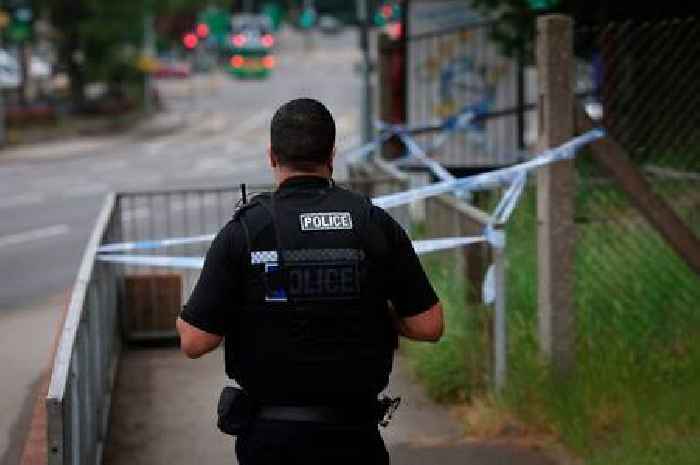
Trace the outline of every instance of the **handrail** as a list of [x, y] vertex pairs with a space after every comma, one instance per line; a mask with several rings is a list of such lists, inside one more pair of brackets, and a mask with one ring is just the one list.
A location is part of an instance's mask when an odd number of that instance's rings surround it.
[[[86, 318], [86, 302], [93, 277], [97, 250], [108, 228], [110, 219], [115, 206], [116, 194], [109, 194], [104, 202], [86, 247], [75, 283], [72, 290], [67, 314], [61, 333], [53, 365], [46, 403], [47, 413], [47, 430], [48, 464], [64, 465], [66, 455], [72, 458], [71, 463], [82, 463], [83, 450], [73, 450], [76, 438], [71, 437], [73, 433], [79, 433], [66, 428], [66, 416], [71, 415], [70, 420], [75, 421], [74, 411], [66, 410], [67, 390], [71, 382], [71, 371], [76, 358], [77, 344], [82, 325]], [[92, 370], [87, 361], [79, 360], [88, 371]], [[67, 409], [76, 409], [77, 405], [69, 405]], [[69, 404], [80, 399], [70, 399]], [[102, 410], [101, 406], [97, 406], [97, 410]], [[90, 418], [96, 418], [96, 413]]]

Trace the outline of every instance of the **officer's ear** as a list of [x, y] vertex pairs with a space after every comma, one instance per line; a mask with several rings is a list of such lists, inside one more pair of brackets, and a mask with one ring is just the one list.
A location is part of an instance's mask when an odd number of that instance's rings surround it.
[[273, 169], [278, 167], [278, 162], [270, 146], [268, 149], [268, 157], [270, 165]]

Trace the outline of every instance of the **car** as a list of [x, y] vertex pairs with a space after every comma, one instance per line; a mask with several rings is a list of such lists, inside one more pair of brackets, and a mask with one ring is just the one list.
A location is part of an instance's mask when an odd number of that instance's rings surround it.
[[168, 59], [160, 59], [157, 63], [156, 68], [152, 75], [153, 77], [158, 79], [173, 78], [188, 78], [191, 74], [191, 67], [189, 63], [185, 62]]
[[276, 59], [273, 53], [276, 42], [276, 38], [273, 32], [273, 23], [267, 15], [244, 14], [233, 16], [230, 39], [228, 47], [228, 69], [230, 73], [239, 78], [266, 78], [276, 65]]
[[326, 14], [322, 14], [319, 18], [318, 23], [318, 28], [322, 33], [331, 35], [340, 33], [343, 29], [343, 23], [339, 19], [334, 16]]

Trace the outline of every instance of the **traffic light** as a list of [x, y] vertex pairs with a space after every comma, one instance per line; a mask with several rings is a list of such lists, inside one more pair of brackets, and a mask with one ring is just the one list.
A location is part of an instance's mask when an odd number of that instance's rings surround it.
[[310, 28], [315, 24], [317, 17], [316, 10], [312, 7], [306, 7], [302, 12], [299, 18], [299, 23], [302, 28], [306, 29]]
[[198, 37], [198, 38], [203, 39], [207, 38], [209, 34], [210, 30], [209, 26], [205, 23], [198, 23], [195, 30]]
[[400, 21], [401, 17], [401, 6], [397, 3], [389, 1], [391, 2], [385, 2], [379, 5], [374, 15], [374, 23], [376, 26], [383, 27], [393, 22]]
[[531, 9], [537, 11], [551, 10], [559, 6], [561, 0], [528, 0], [528, 3]]
[[10, 16], [10, 21], [7, 33], [9, 38], [13, 42], [21, 42], [30, 40], [32, 36], [34, 15], [30, 5], [24, 5], [15, 7]]
[[185, 48], [190, 49], [190, 50], [195, 48], [198, 44], [199, 40], [196, 34], [189, 32], [191, 33], [186, 33], [183, 37], [182, 41]]

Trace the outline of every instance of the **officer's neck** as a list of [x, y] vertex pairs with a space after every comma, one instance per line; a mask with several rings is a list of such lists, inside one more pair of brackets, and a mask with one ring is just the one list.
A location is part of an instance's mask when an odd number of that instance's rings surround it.
[[290, 178], [304, 176], [315, 176], [330, 179], [333, 174], [329, 166], [319, 166], [318, 168], [311, 170], [304, 170], [302, 171], [283, 166], [278, 165], [274, 170], [275, 179], [278, 186]]

